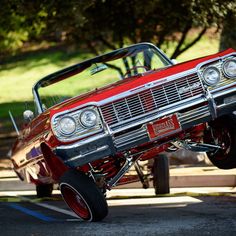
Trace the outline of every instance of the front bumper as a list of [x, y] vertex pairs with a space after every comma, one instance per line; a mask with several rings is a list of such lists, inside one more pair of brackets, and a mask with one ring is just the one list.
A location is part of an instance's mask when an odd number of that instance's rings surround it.
[[85, 164], [101, 158], [107, 156], [109, 156], [115, 153], [115, 151], [111, 136], [102, 134], [89, 139], [87, 139], [81, 142], [77, 142], [71, 145], [66, 145], [57, 147], [55, 150], [55, 154], [61, 158], [65, 164], [72, 167], [81, 166]]
[[65, 164], [71, 167], [77, 167], [108, 156], [112, 156], [119, 152], [126, 151], [141, 144], [144, 144], [152, 141], [149, 136], [147, 129], [147, 124], [168, 115], [174, 114], [178, 114], [178, 119], [182, 130], [185, 130], [199, 124], [213, 120], [223, 115], [231, 113], [236, 110], [236, 86], [225, 89], [224, 91], [211, 92], [207, 91], [204, 95], [167, 108], [164, 108], [152, 115], [143, 119], [135, 121], [128, 125], [119, 127], [114, 130], [110, 130], [106, 132], [69, 145], [65, 145], [59, 146], [54, 150], [55, 154], [61, 158]]

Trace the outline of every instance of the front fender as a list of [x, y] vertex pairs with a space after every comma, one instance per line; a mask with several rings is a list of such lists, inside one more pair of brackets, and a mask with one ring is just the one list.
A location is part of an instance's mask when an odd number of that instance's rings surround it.
[[56, 182], [58, 182], [59, 178], [68, 170], [68, 167], [65, 165], [63, 163], [52, 151], [50, 147], [44, 142], [43, 141], [40, 146], [43, 156], [48, 167], [49, 168], [52, 175], [52, 179]]

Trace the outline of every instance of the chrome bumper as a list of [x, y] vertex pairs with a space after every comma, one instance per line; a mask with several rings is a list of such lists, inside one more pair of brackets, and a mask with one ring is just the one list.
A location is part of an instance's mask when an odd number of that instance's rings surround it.
[[106, 132], [72, 144], [68, 145], [59, 146], [54, 150], [55, 154], [61, 158], [65, 164], [71, 167], [77, 167], [108, 156], [112, 156], [119, 152], [128, 150], [141, 144], [153, 141], [149, 137], [147, 129], [147, 123], [154, 121], [165, 116], [177, 113], [181, 128], [185, 130], [198, 124], [209, 121], [226, 114], [229, 114], [236, 110], [236, 86], [223, 91], [213, 92], [212, 93], [208, 92], [204, 95], [180, 104], [167, 107], [151, 115], [123, 126], [117, 127]]

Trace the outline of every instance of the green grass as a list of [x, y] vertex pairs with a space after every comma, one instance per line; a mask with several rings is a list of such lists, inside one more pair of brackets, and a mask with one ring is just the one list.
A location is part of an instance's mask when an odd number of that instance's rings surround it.
[[[25, 106], [25, 101], [32, 101], [32, 94], [31, 89], [35, 82], [41, 78], [64, 67], [74, 64], [83, 60], [87, 58], [91, 57], [91, 54], [78, 51], [77, 53], [69, 54], [58, 50], [58, 51], [35, 52], [35, 54], [26, 57], [18, 61], [13, 62], [0, 66], [0, 119], [6, 119], [8, 116], [8, 110], [11, 110], [15, 116], [21, 116]], [[203, 39], [194, 46], [180, 56], [180, 57], [176, 59], [180, 62], [218, 52], [218, 41], [217, 37], [211, 37], [203, 37]], [[171, 50], [167, 50], [167, 54], [171, 54]]]
[[67, 55], [59, 51], [60, 52], [47, 53], [31, 56], [30, 57], [18, 62], [14, 62], [0, 67], [0, 103], [11, 102], [32, 100], [32, 96], [31, 89], [35, 82], [41, 78], [62, 68], [76, 63], [90, 56], [87, 54], [82, 54], [78, 53], [78, 55]]
[[[215, 29], [212, 29], [207, 32], [207, 34], [202, 37], [200, 41], [199, 41], [193, 46], [179, 56], [177, 59], [178, 62], [181, 62], [208, 55], [216, 53], [219, 51], [219, 34], [216, 34], [213, 30]], [[168, 46], [164, 47], [163, 49], [169, 57], [173, 52], [173, 48], [177, 47], [175, 42], [170, 42]], [[187, 44], [194, 39], [197, 35], [196, 33], [199, 32], [196, 30], [192, 32], [191, 36], [187, 38], [186, 42]]]
[[64, 67], [77, 63], [91, 56], [90, 54], [81, 52], [70, 54], [60, 51], [56, 51], [52, 52], [48, 51], [49, 52], [38, 52], [33, 55], [28, 56], [18, 61], [13, 62], [0, 66], [0, 121], [5, 120], [8, 116], [8, 110], [11, 110], [13, 114], [17, 117], [22, 117], [22, 114], [25, 108], [25, 102], [30, 102], [32, 107], [32, 87], [38, 80], [47, 75], [63, 68]]
[[217, 53], [219, 50], [219, 41], [217, 37], [215, 38], [211, 38], [204, 36], [201, 41], [198, 42], [192, 47], [186, 51], [177, 58], [178, 61], [181, 62], [196, 58], [201, 57], [212, 54]]
[[19, 101], [17, 102], [1, 103], [0, 106], [1, 115], [0, 117], [4, 119], [9, 117], [9, 113], [8, 113], [10, 110], [13, 115], [13, 116], [17, 116], [21, 113], [23, 118], [23, 113], [22, 113], [25, 109], [29, 109], [34, 110], [34, 107], [33, 102], [23, 102]]

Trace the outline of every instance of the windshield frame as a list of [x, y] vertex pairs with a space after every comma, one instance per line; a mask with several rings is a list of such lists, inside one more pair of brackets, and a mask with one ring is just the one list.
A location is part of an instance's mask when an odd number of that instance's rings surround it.
[[86, 60], [63, 69], [48, 75], [40, 80], [33, 86], [32, 90], [36, 107], [37, 109], [38, 114], [42, 113], [44, 111], [42, 105], [38, 90], [42, 87], [45, 87], [58, 82], [81, 72], [92, 65], [92, 64], [109, 61], [118, 58], [122, 58], [122, 56], [126, 55], [134, 49], [139, 49], [152, 48], [156, 51], [157, 51], [160, 56], [168, 65], [168, 66], [173, 65], [173, 62], [158, 48], [154, 45], [150, 43], [138, 43], [140, 44], [135, 44], [124, 48], [118, 49], [108, 53], [97, 56], [91, 59]]

